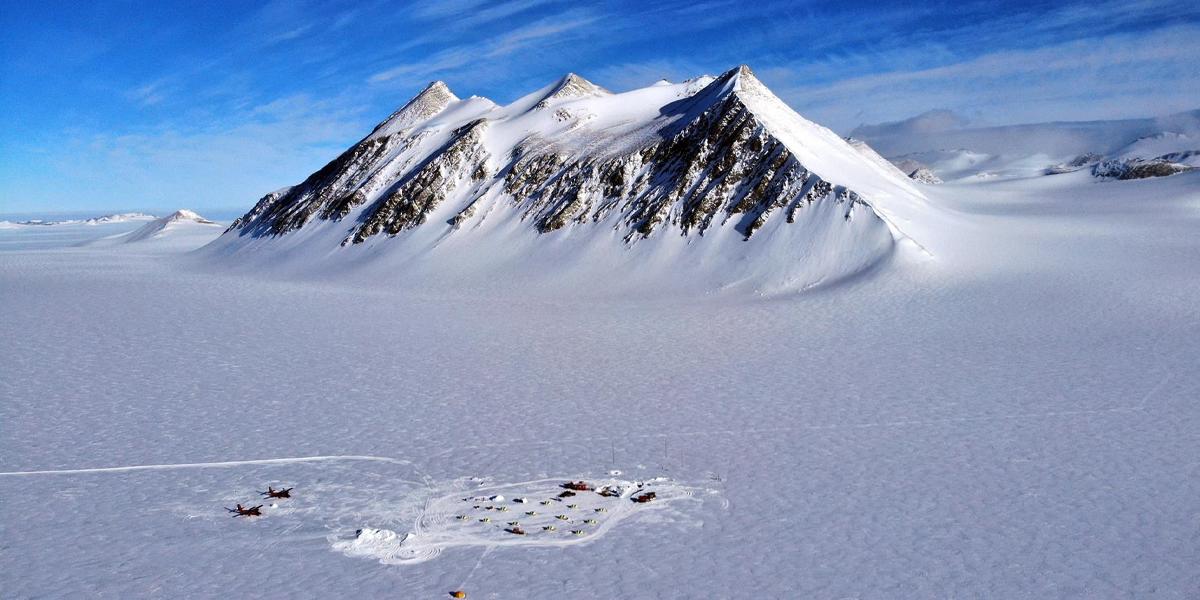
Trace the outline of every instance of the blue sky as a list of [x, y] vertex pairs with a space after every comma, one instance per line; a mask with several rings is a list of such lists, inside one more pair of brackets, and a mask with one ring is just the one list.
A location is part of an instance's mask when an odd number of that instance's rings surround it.
[[677, 80], [749, 63], [764, 82], [803, 115], [845, 133], [858, 124], [898, 120], [932, 109], [948, 109], [977, 124], [1156, 116], [1200, 107], [1200, 70], [1195, 53], [1200, 34], [1200, 3], [1150, 0], [1035, 3], [1031, 2], [875, 3], [870, 9], [837, 2], [600, 2], [451, 0], [425, 4], [386, 2], [108, 2], [5, 2], [0, 10], [0, 214], [125, 209], [243, 210], [268, 191], [298, 181], [333, 157], [433, 79], [443, 79], [459, 96], [482, 95], [505, 103], [572, 70], [615, 91], [646, 85], [662, 77]]

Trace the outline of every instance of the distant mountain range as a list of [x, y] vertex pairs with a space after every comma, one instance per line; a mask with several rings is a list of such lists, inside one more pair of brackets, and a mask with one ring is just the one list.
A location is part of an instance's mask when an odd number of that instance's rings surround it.
[[112, 214], [85, 219], [53, 220], [34, 219], [21, 221], [0, 221], [0, 225], [13, 226], [45, 226], [68, 225], [95, 225], [136, 221], [149, 221], [158, 218], [153, 215], [135, 212], [129, 213]]
[[924, 169], [918, 176], [963, 181], [1050, 175], [1089, 168], [1096, 176], [1109, 178], [1127, 178], [1131, 175], [1169, 175], [1200, 166], [1200, 109], [1159, 118], [1043, 123], [971, 128], [967, 119], [948, 111], [936, 110], [903, 121], [861, 126], [851, 132], [851, 136], [865, 141], [909, 174]]

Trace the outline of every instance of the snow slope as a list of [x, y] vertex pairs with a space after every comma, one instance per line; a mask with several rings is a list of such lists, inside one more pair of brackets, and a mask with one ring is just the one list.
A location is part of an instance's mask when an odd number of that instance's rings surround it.
[[340, 271], [379, 261], [378, 271], [405, 278], [421, 270], [471, 278], [525, 277], [535, 262], [541, 275], [590, 278], [595, 271], [625, 271], [637, 286], [651, 282], [702, 289], [737, 287], [773, 292], [803, 289], [844, 279], [872, 268], [912, 240], [906, 224], [934, 212], [911, 181], [884, 161], [864, 156], [835, 134], [795, 114], [743, 65], [720, 75], [614, 94], [572, 73], [503, 107], [478, 96], [460, 100], [442, 82], [434, 82], [352, 147], [302, 183], [267, 195], [206, 252], [257, 268], [285, 263]]

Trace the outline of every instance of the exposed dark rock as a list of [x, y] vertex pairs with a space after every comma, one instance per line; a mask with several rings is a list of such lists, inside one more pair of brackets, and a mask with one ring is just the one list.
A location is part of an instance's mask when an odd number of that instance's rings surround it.
[[929, 169], [925, 167], [920, 167], [907, 174], [909, 178], [921, 183], [930, 184], [940, 184], [944, 182]]
[[1132, 159], [1124, 161], [1112, 160], [1100, 162], [1093, 166], [1092, 173], [1096, 177], [1121, 180], [1127, 180], [1169, 176], [1193, 169], [1192, 167], [1159, 159], [1144, 160], [1140, 159]]

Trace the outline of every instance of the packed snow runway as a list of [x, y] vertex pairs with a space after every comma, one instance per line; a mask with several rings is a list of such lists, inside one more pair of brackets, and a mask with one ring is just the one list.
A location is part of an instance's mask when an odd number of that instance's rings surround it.
[[[0, 570], [4, 596], [166, 596], [439, 597], [461, 588], [472, 598], [553, 597], [1194, 597], [1200, 589], [1200, 380], [1194, 365], [1200, 330], [1200, 178], [1192, 172], [1158, 180], [1100, 183], [1083, 174], [938, 187], [929, 194], [961, 227], [905, 230], [929, 250], [930, 259], [901, 254], [863, 276], [793, 295], [612, 293], [601, 280], [553, 295], [515, 281], [450, 282], [432, 275], [388, 281], [385, 263], [346, 272], [249, 272], [222, 266], [165, 236], [142, 244], [77, 244], [139, 228], [145, 223], [0, 232]], [[589, 492], [543, 507], [567, 480], [599, 485], [657, 485], [660, 498], [645, 505]], [[225, 508], [262, 503], [262, 517], [232, 518]], [[294, 488], [291, 499], [259, 499], [268, 486]]]

